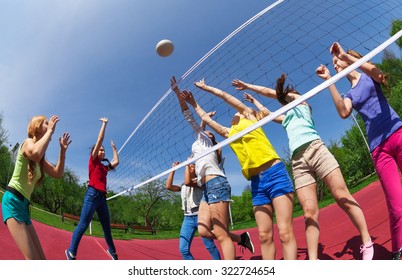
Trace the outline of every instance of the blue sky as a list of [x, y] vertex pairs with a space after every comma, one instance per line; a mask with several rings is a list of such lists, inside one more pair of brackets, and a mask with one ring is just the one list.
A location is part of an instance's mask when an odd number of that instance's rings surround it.
[[[64, 131], [68, 131], [73, 141], [68, 151], [66, 165], [77, 174], [82, 182], [87, 181], [87, 162], [90, 148], [95, 142], [100, 126], [99, 118], [104, 116], [109, 118], [105, 142], [106, 151], [111, 159], [109, 142], [112, 138], [120, 148], [131, 133], [148, 112], [169, 88], [169, 80], [172, 75], [179, 77], [225, 37], [250, 18], [275, 1], [247, 1], [241, 0], [221, 1], [207, 0], [199, 1], [177, 0], [113, 0], [62, 1], [58, 0], [12, 1], [0, 0], [0, 108], [11, 146], [25, 138], [28, 121], [33, 115], [59, 115], [61, 119], [47, 153], [48, 160], [56, 162], [58, 151], [57, 137]], [[324, 141], [337, 140], [351, 124], [350, 120], [343, 120], [338, 117], [329, 95], [323, 92], [313, 98], [310, 103], [314, 109], [316, 127]], [[226, 172], [234, 194], [238, 195], [248, 183], [242, 176], [237, 160], [228, 148], [224, 151], [226, 158]], [[286, 134], [278, 124], [268, 124], [270, 140], [282, 156], [287, 146]], [[167, 38], [175, 43], [174, 53], [165, 59], [155, 54], [155, 46], [158, 41]]]

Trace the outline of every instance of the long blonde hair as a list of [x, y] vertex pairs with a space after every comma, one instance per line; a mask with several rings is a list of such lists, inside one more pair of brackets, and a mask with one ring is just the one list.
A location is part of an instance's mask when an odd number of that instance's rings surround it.
[[[28, 137], [32, 139], [33, 138], [38, 136], [40, 127], [46, 119], [46, 117], [44, 116], [34, 116], [36, 117], [32, 117], [28, 125], [27, 131], [28, 135]], [[28, 179], [31, 183], [35, 175], [36, 162], [32, 160], [28, 160]], [[41, 173], [41, 176], [37, 182], [39, 184], [43, 183], [44, 175], [44, 164], [45, 154], [40, 160], [39, 164]]]

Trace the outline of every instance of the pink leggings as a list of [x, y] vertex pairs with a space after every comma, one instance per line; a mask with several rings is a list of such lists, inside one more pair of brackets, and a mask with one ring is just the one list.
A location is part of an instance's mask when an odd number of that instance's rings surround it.
[[395, 132], [372, 152], [372, 159], [385, 195], [389, 214], [391, 238], [392, 242], [392, 249], [393, 253], [397, 252], [402, 249], [402, 189], [401, 178], [397, 168], [402, 169], [402, 127]]

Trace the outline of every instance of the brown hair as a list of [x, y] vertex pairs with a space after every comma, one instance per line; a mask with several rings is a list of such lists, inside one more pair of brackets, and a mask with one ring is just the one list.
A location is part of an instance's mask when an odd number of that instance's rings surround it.
[[[36, 117], [31, 118], [30, 122], [29, 122], [27, 130], [28, 136], [31, 139], [38, 136], [39, 130], [41, 126], [47, 118], [44, 116], [34, 116]], [[35, 175], [36, 162], [32, 160], [28, 160], [28, 179], [31, 183]], [[43, 156], [40, 160], [39, 164], [41, 173], [41, 176], [37, 182], [39, 184], [43, 183], [44, 177], [44, 162], [45, 156]]]
[[277, 79], [276, 88], [276, 93], [278, 101], [283, 105], [286, 105], [290, 102], [286, 101], [286, 97], [290, 92], [300, 95], [300, 93], [295, 90], [292, 85], [287, 85], [286, 88], [284, 86], [286, 78], [286, 74], [282, 74], [280, 78]]
[[[387, 74], [383, 73], [381, 83], [388, 91], [390, 88], [388, 84], [388, 80], [389, 76]], [[354, 57], [359, 59], [363, 57], [363, 55], [353, 50], [350, 49], [346, 51], [346, 53], [353, 56]], [[370, 61], [366, 61], [369, 63], [373, 65], [375, 65]]]

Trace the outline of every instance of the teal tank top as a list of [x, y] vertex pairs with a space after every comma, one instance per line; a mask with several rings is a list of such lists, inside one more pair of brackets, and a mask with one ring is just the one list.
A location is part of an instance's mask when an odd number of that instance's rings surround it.
[[282, 125], [285, 129], [287, 133], [289, 141], [289, 145], [290, 153], [292, 157], [296, 155], [298, 149], [307, 143], [321, 138], [316, 131], [315, 126], [309, 106], [305, 104], [301, 104], [290, 110], [285, 114], [285, 118], [282, 123]]

